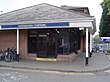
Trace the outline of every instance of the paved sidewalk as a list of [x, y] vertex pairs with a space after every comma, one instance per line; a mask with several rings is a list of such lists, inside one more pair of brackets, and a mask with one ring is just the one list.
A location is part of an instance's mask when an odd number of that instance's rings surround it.
[[85, 54], [82, 54], [77, 57], [74, 61], [70, 62], [60, 62], [56, 61], [58, 62], [54, 62], [38, 61], [22, 60], [19, 61], [21, 62], [14, 62], [8, 63], [4, 61], [0, 61], [0, 67], [9, 67], [13, 68], [26, 69], [41, 70], [55, 71], [68, 72], [92, 72], [104, 70], [110, 68], [110, 64], [109, 60], [105, 54], [101, 53], [93, 53], [92, 57], [89, 59], [89, 65], [87, 68], [85, 65]]

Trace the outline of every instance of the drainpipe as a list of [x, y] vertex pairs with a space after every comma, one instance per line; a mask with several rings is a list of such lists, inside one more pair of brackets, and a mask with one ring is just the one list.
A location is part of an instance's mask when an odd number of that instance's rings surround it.
[[86, 28], [86, 55], [85, 66], [88, 66], [89, 55], [88, 50], [88, 28]]

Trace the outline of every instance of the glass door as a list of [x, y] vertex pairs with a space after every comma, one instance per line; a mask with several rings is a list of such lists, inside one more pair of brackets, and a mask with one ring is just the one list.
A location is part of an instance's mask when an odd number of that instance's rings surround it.
[[47, 57], [47, 35], [38, 35], [38, 53], [37, 57], [45, 57], [43, 58]]

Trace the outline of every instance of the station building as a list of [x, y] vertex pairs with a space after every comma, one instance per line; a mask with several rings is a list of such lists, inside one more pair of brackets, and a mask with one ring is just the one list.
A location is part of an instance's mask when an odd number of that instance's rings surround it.
[[89, 53], [91, 53], [92, 49], [92, 36], [96, 31], [96, 24], [94, 16], [92, 16], [90, 15], [88, 7], [76, 7], [68, 6], [64, 5], [60, 7], [55, 6], [45, 3], [41, 3], [43, 4], [40, 4], [24, 8], [9, 12], [5, 13], [0, 15], [0, 49], [2, 49], [4, 50], [8, 48], [13, 48], [13, 47], [17, 49], [17, 54], [21, 55], [20, 56], [20, 58], [25, 59], [35, 60], [37, 58], [51, 58], [61, 61], [65, 60], [70, 61], [74, 59], [73, 57], [81, 52], [86, 52], [86, 55], [85, 55], [87, 63], [88, 63]]

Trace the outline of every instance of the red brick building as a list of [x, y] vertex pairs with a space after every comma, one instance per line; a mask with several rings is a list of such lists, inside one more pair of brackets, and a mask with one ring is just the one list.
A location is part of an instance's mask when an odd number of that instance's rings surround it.
[[2, 49], [4, 50], [8, 48], [13, 48], [11, 47], [17, 48], [17, 54], [20, 54], [20, 57], [24, 59], [46, 58], [54, 58], [58, 60], [62, 60], [59, 58], [65, 58], [65, 60], [73, 60], [73, 55], [79, 53], [79, 51], [86, 51], [86, 57], [88, 60], [89, 54], [90, 51], [91, 53], [92, 49], [92, 36], [95, 32], [96, 31], [95, 18], [92, 16], [90, 16], [89, 11], [87, 7], [75, 7], [67, 6], [57, 7], [49, 4], [43, 3], [44, 4], [40, 4], [13, 11], [6, 13], [0, 15], [0, 49]]

